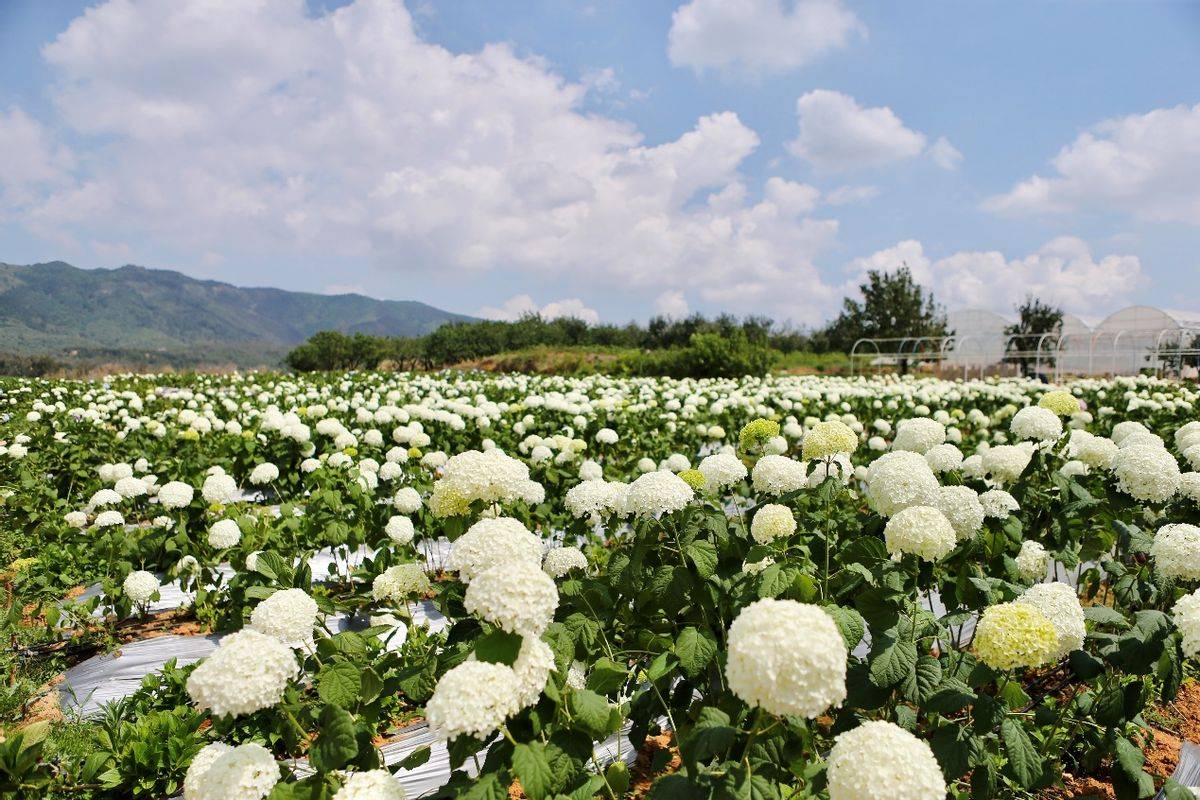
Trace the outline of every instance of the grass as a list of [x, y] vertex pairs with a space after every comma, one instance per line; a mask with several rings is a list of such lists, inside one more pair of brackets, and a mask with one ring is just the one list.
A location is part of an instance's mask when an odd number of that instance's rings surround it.
[[774, 371], [797, 374], [840, 374], [848, 371], [850, 361], [846, 354], [839, 352], [818, 353], [803, 351], [797, 351], [790, 353], [782, 354], [775, 365]]

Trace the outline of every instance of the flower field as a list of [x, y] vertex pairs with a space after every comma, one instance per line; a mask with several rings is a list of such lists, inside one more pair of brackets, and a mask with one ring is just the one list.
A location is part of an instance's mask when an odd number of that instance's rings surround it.
[[1059, 387], [1018, 379], [959, 382], [893, 377], [691, 380], [353, 373], [337, 375], [119, 376], [103, 382], [8, 381], [0, 386], [0, 458], [8, 678], [1, 709], [0, 796], [254, 800], [385, 800], [426, 795], [484, 800], [605, 797], [879, 800], [1061, 796], [1068, 781], [1087, 776], [1118, 798], [1193, 796], [1147, 764], [1148, 728], [1194, 672], [1200, 627], [1200, 415], [1191, 386], [1141, 377], [1081, 381]]

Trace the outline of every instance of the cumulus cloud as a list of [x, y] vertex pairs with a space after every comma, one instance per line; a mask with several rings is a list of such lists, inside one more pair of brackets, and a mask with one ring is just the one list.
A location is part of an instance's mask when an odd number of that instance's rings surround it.
[[[882, 166], [915, 157], [926, 150], [927, 136], [907, 127], [889, 107], [862, 107], [853, 97], [839, 92], [821, 89], [809, 92], [797, 99], [798, 136], [787, 145], [791, 153], [818, 168], [830, 171]], [[947, 168], [955, 167], [962, 156], [942, 137], [929, 151], [937, 165]]]
[[54, 143], [49, 132], [37, 121], [30, 117], [20, 108], [13, 106], [6, 110], [0, 109], [0, 153], [6, 154], [0, 161], [0, 219], [30, 203], [34, 202], [46, 192], [68, 180], [75, 161], [73, 154], [68, 148]]
[[837, 206], [865, 202], [877, 197], [879, 193], [878, 187], [871, 185], [845, 185], [836, 188], [825, 196], [826, 204]]
[[656, 312], [669, 318], [676, 319], [682, 319], [688, 316], [690, 309], [683, 292], [679, 290], [669, 290], [660, 294], [655, 300], [654, 307]]
[[632, 124], [585, 109], [587, 94], [611, 83], [601, 72], [584, 82], [567, 81], [541, 58], [521, 56], [506, 44], [488, 44], [477, 52], [455, 53], [422, 39], [400, 0], [362, 0], [316, 16], [295, 0], [218, 4], [200, 1], [113, 0], [90, 8], [42, 51], [53, 72], [56, 115], [36, 137], [45, 153], [59, 153], [54, 130], [89, 147], [86, 159], [56, 168], [57, 181], [38, 180], [20, 208], [19, 223], [44, 238], [69, 236], [83, 253], [133, 246], [131, 257], [150, 263], [179, 262], [178, 253], [207, 253], [230, 264], [291, 257], [308, 287], [326, 286], [325, 264], [338, 261], [433, 276], [481, 275], [502, 268], [538, 281], [560, 277], [582, 286], [657, 292], [687, 284], [689, 294], [737, 312], [760, 311], [809, 320], [820, 315], [831, 292], [813, 266], [813, 258], [836, 240], [837, 222], [808, 217], [818, 194], [810, 187], [776, 178], [747, 189], [740, 168], [759, 145], [759, 136], [730, 111], [703, 116], [675, 139], [649, 147]]
[[486, 319], [513, 321], [530, 314], [538, 314], [546, 319], [565, 317], [580, 319], [590, 324], [596, 324], [601, 320], [597, 311], [587, 307], [580, 298], [566, 298], [548, 303], [539, 307], [529, 294], [521, 294], [511, 297], [498, 307], [485, 307], [479, 310], [478, 315]]
[[938, 138], [929, 149], [929, 155], [936, 165], [945, 170], [954, 170], [960, 165], [963, 159], [962, 153], [958, 150], [944, 136]]
[[668, 55], [673, 65], [689, 67], [697, 71], [712, 69], [758, 75], [791, 71], [845, 46], [856, 37], [865, 36], [866, 28], [858, 17], [836, 0], [691, 0], [675, 10], [668, 36]]
[[961, 251], [936, 260], [929, 257], [918, 240], [904, 240], [891, 247], [852, 261], [846, 269], [852, 276], [844, 288], [848, 294], [857, 294], [856, 286], [869, 269], [892, 272], [905, 265], [909, 268], [917, 282], [931, 289], [938, 301], [950, 309], [986, 308], [1007, 313], [1029, 294], [1077, 313], [1091, 313], [1097, 309], [1124, 304], [1125, 298], [1143, 283], [1140, 260], [1134, 255], [1109, 255], [1096, 259], [1085, 241], [1075, 237], [1063, 236], [1052, 240], [1036, 251], [1023, 257], [1010, 259], [998, 251]]
[[1121, 211], [1141, 219], [1200, 225], [1200, 104], [1192, 106], [1182, 105], [1103, 121], [1067, 144], [1051, 162], [1052, 175], [1033, 175], [1006, 192], [985, 201], [984, 208], [999, 213], [1051, 214], [1078, 211]]

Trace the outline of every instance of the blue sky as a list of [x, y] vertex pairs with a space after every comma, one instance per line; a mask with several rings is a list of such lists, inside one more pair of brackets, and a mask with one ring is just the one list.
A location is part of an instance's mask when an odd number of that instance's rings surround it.
[[420, 300], [465, 313], [510, 316], [532, 309], [616, 321], [692, 311], [762, 313], [812, 326], [831, 316], [865, 270], [907, 263], [949, 308], [984, 307], [1005, 311], [1030, 291], [1089, 318], [1133, 302], [1194, 310], [1200, 275], [1200, 2], [857, 2], [853, 0], [694, 0], [670, 2], [442, 2], [271, 0], [262, 4], [132, 0], [121, 3], [6, 1], [0, 5], [0, 260], [22, 263], [59, 258], [89, 268], [139, 263], [242, 284]]

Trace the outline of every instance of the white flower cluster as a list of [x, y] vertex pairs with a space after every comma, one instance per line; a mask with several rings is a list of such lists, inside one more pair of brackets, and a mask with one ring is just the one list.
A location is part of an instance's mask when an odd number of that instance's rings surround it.
[[218, 742], [207, 745], [193, 759], [184, 779], [184, 800], [261, 800], [269, 795], [280, 778], [279, 766], [266, 748], [253, 742], [233, 747]]
[[1163, 447], [1143, 444], [1120, 448], [1112, 460], [1112, 468], [1118, 482], [1118, 489], [1143, 502], [1162, 503], [1170, 499], [1179, 487], [1181, 475], [1176, 459]]
[[405, 602], [430, 591], [431, 585], [429, 579], [421, 565], [416, 563], [407, 563], [392, 566], [374, 578], [372, 586], [372, 596], [377, 601], [390, 600], [396, 602]]
[[420, 510], [422, 503], [421, 497], [417, 490], [411, 487], [402, 487], [396, 491], [393, 497], [393, 506], [400, 514], [413, 514]]
[[893, 723], [885, 721], [867, 721], [837, 737], [828, 758], [827, 777], [830, 800], [942, 800], [946, 794], [946, 785], [941, 769], [928, 743]]
[[545, 495], [543, 487], [530, 479], [528, 466], [523, 462], [507, 455], [497, 448], [485, 451], [470, 450], [455, 455], [447, 460], [442, 467], [442, 476], [435, 486], [435, 491], [447, 492], [468, 502], [508, 503], [520, 500], [531, 504], [541, 502]]
[[277, 466], [269, 462], [256, 465], [249, 475], [249, 483], [256, 485], [262, 485], [267, 484], [278, 479], [279, 475], [279, 470]]
[[1037, 583], [1023, 592], [1015, 602], [1030, 605], [1038, 609], [1053, 625], [1058, 636], [1058, 647], [1050, 656], [1051, 660], [1055, 661], [1082, 647], [1086, 633], [1084, 613], [1076, 592], [1071, 586], [1061, 582]]
[[468, 660], [450, 669], [439, 681], [425, 708], [425, 717], [436, 736], [443, 741], [452, 740], [463, 734], [483, 739], [495, 732], [507, 718], [519, 710], [518, 699], [520, 689], [514, 670], [502, 664]]
[[1200, 580], [1200, 527], [1184, 523], [1164, 525], [1156, 532], [1150, 550], [1158, 574], [1167, 579], [1191, 581]]
[[299, 671], [292, 649], [277, 639], [252, 629], [247, 628], [224, 637], [214, 652], [200, 663], [187, 679], [187, 692], [200, 708], [209, 708], [215, 716], [241, 716], [276, 705], [288, 683]]
[[219, 550], [235, 547], [241, 540], [241, 531], [237, 521], [230, 519], [223, 519], [214, 523], [209, 530], [207, 540], [210, 546]]
[[908, 451], [923, 455], [932, 448], [946, 442], [946, 430], [944, 425], [932, 419], [920, 417], [900, 421], [896, 428], [896, 433], [892, 446], [894, 451]]
[[237, 495], [238, 489], [236, 481], [231, 477], [222, 472], [208, 474], [201, 488], [202, 497], [210, 504], [225, 504], [229, 502]]
[[1049, 409], [1039, 406], [1026, 406], [1016, 412], [1010, 423], [1010, 430], [1020, 440], [1033, 440], [1039, 442], [1053, 442], [1062, 436], [1063, 430], [1062, 421], [1058, 415]]
[[402, 546], [409, 544], [415, 538], [415, 531], [413, 523], [410, 517], [401, 515], [393, 515], [389, 519], [385, 526], [385, 533], [390, 540], [397, 545]]
[[729, 688], [748, 705], [761, 707], [769, 713], [813, 718], [842, 702], [846, 696], [847, 648], [837, 626], [829, 615], [819, 607], [788, 600], [762, 599], [744, 608], [730, 626], [727, 639], [728, 653], [725, 671]]
[[574, 569], [587, 570], [587, 557], [576, 547], [568, 546], [549, 549], [544, 557], [542, 566], [544, 571], [553, 578], [562, 578]]
[[194, 496], [194, 490], [191, 485], [180, 481], [170, 481], [162, 486], [157, 495], [159, 502], [163, 508], [171, 510], [185, 508], [191, 503]]
[[161, 587], [157, 578], [150, 572], [143, 570], [137, 570], [129, 573], [123, 581], [122, 588], [127, 597], [136, 605], [144, 605], [149, 602], [155, 593], [159, 591]]
[[969, 487], [963, 486], [941, 486], [934, 499], [933, 506], [939, 510], [952, 525], [959, 541], [967, 539], [975, 535], [982, 527], [985, 515], [984, 509], [977, 492]]
[[505, 517], [480, 519], [452, 544], [447, 562], [449, 568], [457, 571], [464, 582], [470, 582], [479, 574], [493, 566], [516, 563], [527, 563], [540, 567], [543, 551], [541, 540], [527, 529], [519, 520]]
[[691, 487], [677, 475], [669, 471], [661, 470], [640, 475], [628, 486], [627, 501], [629, 510], [638, 517], [652, 517], [672, 513], [686, 507], [693, 499], [694, 493]]
[[[996, 483], [1002, 486], [1010, 485], [1018, 480], [1030, 463], [1034, 449], [1027, 443], [1015, 445], [999, 445], [988, 449], [982, 455], [982, 466], [985, 473], [989, 474]], [[1045, 409], [1040, 410], [1046, 413], [1054, 415]]]
[[866, 496], [872, 508], [882, 516], [889, 517], [906, 508], [932, 503], [939, 488], [937, 478], [923, 457], [914, 452], [897, 451], [882, 455], [868, 465]]
[[1200, 588], [1195, 591], [1181, 598], [1175, 603], [1172, 609], [1175, 624], [1181, 635], [1181, 644], [1184, 655], [1190, 658], [1200, 655]]
[[734, 485], [745, 479], [748, 474], [747, 468], [735, 454], [728, 452], [722, 452], [707, 456], [700, 461], [698, 469], [705, 478], [705, 490], [710, 493], [716, 493]]
[[552, 620], [558, 604], [558, 591], [552, 578], [542, 571], [539, 563], [531, 566], [528, 562], [520, 561], [495, 566], [476, 576], [468, 586], [462, 603], [467, 611], [508, 632], [530, 637], [540, 636]]
[[1019, 505], [1009, 492], [998, 489], [993, 489], [979, 494], [979, 500], [984, 510], [985, 516], [990, 518], [1003, 519], [1007, 518], [1010, 514], [1019, 510]]
[[893, 556], [907, 554], [915, 555], [926, 561], [935, 561], [942, 558], [954, 549], [958, 538], [955, 528], [941, 511], [931, 506], [912, 506], [898, 512], [888, 520], [884, 531], [886, 548]]
[[766, 544], [777, 539], [790, 537], [795, 531], [797, 524], [792, 512], [788, 507], [777, 504], [766, 504], [756, 509], [751, 525], [751, 535], [759, 544]]
[[406, 800], [406, 793], [397, 779], [387, 769], [377, 769], [367, 771], [350, 773], [333, 796], [333, 800]]
[[565, 505], [575, 518], [587, 517], [596, 522], [609, 515], [624, 516], [628, 507], [627, 499], [629, 486], [621, 482], [610, 482], [602, 480], [586, 480], [568, 490], [565, 497]]
[[1050, 553], [1039, 543], [1032, 540], [1024, 540], [1015, 559], [1018, 571], [1022, 578], [1029, 581], [1038, 581], [1045, 577], [1050, 561]]
[[316, 602], [303, 589], [291, 588], [277, 591], [259, 603], [251, 612], [250, 628], [294, 647], [302, 646], [312, 641], [318, 608]]
[[807, 476], [804, 464], [781, 455], [771, 454], [759, 458], [751, 473], [753, 489], [758, 492], [772, 496], [778, 496], [799, 490], [807, 485]]

